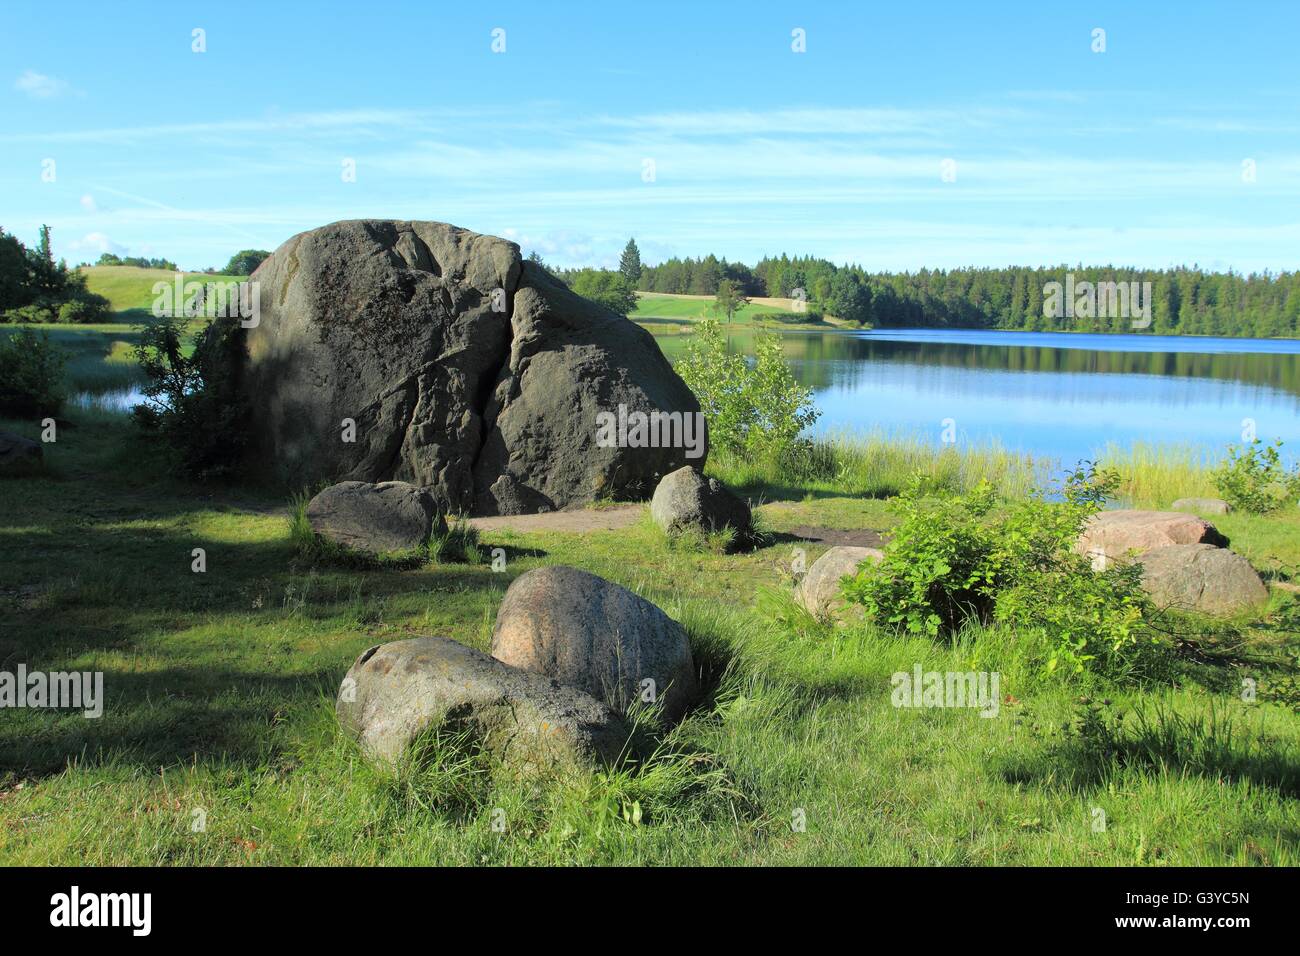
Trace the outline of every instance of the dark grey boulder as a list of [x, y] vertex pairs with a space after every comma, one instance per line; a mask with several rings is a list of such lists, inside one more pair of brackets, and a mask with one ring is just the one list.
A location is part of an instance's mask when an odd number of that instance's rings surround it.
[[868, 561], [878, 562], [884, 558], [883, 552], [876, 548], [849, 546], [836, 546], [829, 549], [815, 561], [795, 588], [794, 596], [796, 601], [817, 618], [832, 618], [846, 605], [841, 593], [842, 578], [856, 574], [861, 564]]
[[43, 450], [40, 443], [11, 433], [0, 431], [0, 474], [26, 474], [37, 470], [41, 467], [43, 459]]
[[[600, 498], [645, 497], [658, 477], [686, 462], [684, 448], [600, 447], [597, 415], [627, 410], [695, 413], [699, 405], [645, 329], [577, 295], [537, 265], [523, 261], [517, 244], [438, 222], [342, 221], [292, 237], [253, 274], [261, 309], [259, 324], [246, 332], [247, 366], [242, 382], [252, 405], [254, 458], [276, 479], [299, 485], [323, 480], [402, 480], [428, 488], [446, 513], [508, 514], [560, 509]], [[355, 423], [355, 441], [345, 441], [345, 419]]]
[[492, 656], [510, 665], [542, 674], [582, 690], [624, 713], [638, 698], [661, 704], [665, 720], [678, 720], [698, 696], [698, 681], [689, 640], [683, 627], [650, 602], [612, 582], [574, 567], [552, 566], [530, 570], [511, 583], [500, 606], [491, 643]]
[[423, 637], [371, 647], [358, 658], [344, 679], [335, 706], [341, 727], [373, 758], [390, 763], [400, 760], [420, 734], [442, 728], [469, 732], [475, 742], [494, 753], [504, 763], [525, 774], [581, 765], [618, 765], [631, 734], [625, 722], [606, 705], [580, 691], [540, 675], [513, 668], [481, 652], [442, 637]]
[[1268, 588], [1247, 560], [1230, 550], [1203, 543], [1194, 543], [1160, 547], [1142, 554], [1138, 559], [1142, 566], [1142, 585], [1158, 606], [1216, 615], [1227, 615], [1260, 606], [1268, 600]]
[[729, 526], [742, 536], [747, 535], [752, 527], [751, 511], [747, 503], [725, 488], [717, 479], [707, 478], [694, 467], [686, 466], [666, 475], [656, 487], [651, 504], [651, 515], [660, 528], [672, 535], [693, 528], [715, 532]]
[[306, 516], [315, 534], [355, 551], [371, 554], [409, 551], [426, 546], [432, 534], [445, 534], [446, 523], [429, 492], [404, 482], [394, 481], [375, 483], [348, 481], [329, 486], [312, 498], [306, 509]]

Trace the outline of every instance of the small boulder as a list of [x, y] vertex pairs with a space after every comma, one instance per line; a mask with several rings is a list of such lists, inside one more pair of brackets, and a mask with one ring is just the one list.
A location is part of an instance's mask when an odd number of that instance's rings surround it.
[[1208, 514], [1229, 514], [1232, 510], [1231, 505], [1223, 499], [1215, 498], [1190, 497], [1176, 500], [1171, 506], [1174, 511], [1185, 511]]
[[864, 561], [878, 562], [884, 558], [883, 552], [878, 549], [866, 547], [837, 546], [829, 549], [815, 561], [795, 588], [794, 595], [796, 602], [818, 618], [829, 618], [844, 603], [840, 590], [841, 579], [855, 574]]
[[322, 537], [355, 551], [371, 554], [412, 551], [427, 544], [432, 534], [445, 533], [446, 523], [428, 492], [404, 482], [392, 481], [377, 483], [346, 481], [328, 487], [311, 499], [305, 512], [313, 531]]
[[391, 763], [400, 759], [418, 736], [433, 728], [469, 729], [474, 740], [524, 775], [562, 766], [618, 763], [630, 736], [628, 726], [608, 706], [573, 688], [563, 686], [545, 676], [513, 668], [481, 652], [444, 637], [423, 637], [371, 647], [356, 660], [342, 683], [335, 708], [340, 724], [372, 758]]
[[655, 701], [662, 704], [662, 715], [669, 721], [678, 719], [697, 698], [698, 682], [690, 644], [684, 628], [653, 604], [625, 588], [585, 571], [565, 566], [549, 566], [528, 571], [511, 583], [499, 608], [491, 645], [491, 655], [507, 664], [541, 674], [582, 690], [623, 712], [644, 694], [643, 681], [652, 680]]
[[1143, 587], [1159, 606], [1212, 614], [1230, 614], [1266, 603], [1268, 596], [1268, 588], [1246, 559], [1228, 549], [1202, 543], [1173, 545], [1154, 549], [1141, 555]]
[[1107, 559], [1127, 559], [1133, 554], [1171, 545], [1202, 543], [1225, 548], [1229, 540], [1210, 523], [1188, 513], [1133, 510], [1102, 511], [1090, 519], [1076, 545], [1079, 553], [1093, 556], [1095, 565], [1103, 566]]
[[717, 531], [729, 526], [741, 535], [747, 535], [752, 528], [750, 507], [715, 479], [707, 478], [692, 466], [686, 466], [664, 476], [656, 487], [651, 504], [651, 516], [660, 527], [671, 535], [693, 527], [707, 531]]
[[0, 474], [24, 474], [39, 469], [42, 463], [43, 451], [40, 443], [28, 439], [8, 432], [0, 432]]

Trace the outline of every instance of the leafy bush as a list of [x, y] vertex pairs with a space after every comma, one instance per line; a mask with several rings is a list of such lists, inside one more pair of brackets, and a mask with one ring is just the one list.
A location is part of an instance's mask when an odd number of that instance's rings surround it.
[[174, 471], [187, 477], [199, 479], [227, 478], [238, 470], [247, 443], [249, 409], [239, 387], [244, 355], [242, 333], [237, 319], [219, 318], [194, 335], [189, 348], [184, 343], [186, 321], [169, 317], [144, 327], [135, 353], [149, 382], [142, 389], [147, 402], [136, 406], [132, 416], [144, 430], [159, 437], [171, 453]]
[[823, 320], [823, 313], [813, 309], [807, 309], [802, 312], [768, 312], [754, 313], [750, 319], [757, 324], [774, 324], [779, 323], [792, 324], [814, 323]]
[[1281, 463], [1279, 451], [1283, 443], [1279, 439], [1271, 446], [1264, 446], [1258, 438], [1246, 446], [1229, 446], [1227, 458], [1211, 473], [1212, 480], [1224, 499], [1240, 510], [1260, 514], [1271, 512], [1300, 500], [1300, 467], [1289, 471]]
[[621, 273], [609, 270], [589, 269], [582, 269], [573, 274], [571, 284], [573, 291], [579, 295], [597, 302], [625, 318], [636, 308], [637, 302], [634, 285]]
[[879, 564], [863, 566], [844, 586], [845, 597], [864, 606], [871, 621], [929, 637], [956, 633], [966, 622], [995, 622], [1015, 628], [1027, 641], [1043, 643], [1048, 671], [1064, 665], [1076, 672], [1091, 668], [1111, 670], [1139, 640], [1146, 604], [1140, 585], [1140, 566], [1119, 564], [1095, 573], [1088, 558], [1072, 548], [1086, 520], [1100, 509], [1119, 479], [1090, 465], [1067, 475], [1058, 501], [1039, 493], [1000, 509], [993, 488], [984, 481], [966, 495], [934, 490], [919, 479], [898, 499], [902, 517]]
[[788, 461], [807, 451], [808, 441], [800, 434], [815, 422], [820, 413], [813, 404], [810, 390], [798, 384], [784, 358], [779, 339], [773, 335], [760, 336], [755, 343], [756, 356], [752, 365], [744, 356], [728, 353], [722, 328], [716, 319], [707, 318], [697, 324], [683, 358], [674, 367], [697, 398], [708, 425], [709, 441], [714, 448], [747, 460]]
[[109, 300], [102, 296], [92, 293], [87, 293], [80, 297], [68, 300], [60, 306], [57, 317], [58, 323], [74, 323], [78, 324], [103, 323], [110, 321], [112, 315]]
[[0, 335], [0, 413], [23, 417], [56, 414], [61, 408], [66, 398], [63, 373], [67, 358], [66, 353], [50, 342], [48, 334], [43, 332], [38, 337], [31, 329], [21, 329], [11, 334]]
[[5, 323], [26, 324], [50, 324], [58, 321], [59, 304], [51, 300], [42, 298], [22, 306], [5, 311], [0, 317], [0, 321]]

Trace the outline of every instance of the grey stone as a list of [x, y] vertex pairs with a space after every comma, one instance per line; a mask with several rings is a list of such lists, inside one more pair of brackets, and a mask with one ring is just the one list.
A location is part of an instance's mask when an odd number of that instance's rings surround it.
[[356, 551], [373, 554], [414, 550], [427, 544], [432, 535], [446, 532], [446, 523], [429, 492], [404, 482], [394, 481], [375, 483], [348, 481], [329, 486], [312, 498], [306, 509], [306, 516], [314, 531], [322, 537]]
[[40, 443], [28, 439], [11, 433], [0, 431], [0, 474], [24, 474], [38, 470], [42, 466], [43, 450]]
[[[288, 239], [252, 276], [259, 294], [260, 323], [245, 334], [248, 357], [243, 383], [252, 406], [254, 460], [278, 480], [299, 485], [323, 480], [404, 480], [429, 489], [445, 513], [514, 514], [575, 506], [598, 498], [645, 497], [659, 476], [685, 463], [685, 449], [599, 447], [597, 414], [618, 409], [697, 413], [698, 404], [645, 329], [577, 295], [534, 263], [523, 262], [517, 244], [435, 222], [360, 220], [335, 223]], [[341, 441], [344, 419], [355, 421], [356, 441]]]
[[660, 527], [671, 535], [691, 528], [714, 532], [729, 526], [743, 536], [750, 532], [752, 525], [750, 508], [745, 502], [724, 487], [717, 479], [704, 477], [695, 467], [687, 466], [666, 475], [655, 490], [651, 505], [651, 516]]
[[514, 666], [542, 674], [578, 688], [623, 712], [642, 694], [643, 680], [653, 680], [654, 695], [666, 720], [678, 720], [698, 695], [698, 682], [688, 637], [683, 627], [650, 602], [612, 582], [576, 568], [552, 566], [531, 570], [511, 583], [499, 608], [491, 645], [492, 656]]
[[1172, 509], [1176, 511], [1188, 511], [1207, 514], [1229, 514], [1232, 510], [1231, 505], [1223, 499], [1213, 498], [1190, 497], [1178, 499], [1172, 503]]
[[829, 549], [815, 561], [795, 588], [794, 597], [797, 602], [815, 616], [823, 619], [834, 616], [845, 604], [840, 591], [841, 582], [844, 577], [856, 574], [860, 565], [865, 561], [878, 562], [885, 556], [881, 550], [869, 547], [837, 546]]
[[580, 691], [540, 675], [513, 668], [481, 652], [444, 637], [423, 637], [374, 646], [358, 657], [342, 683], [335, 708], [340, 724], [372, 758], [391, 763], [402, 759], [418, 736], [434, 729], [466, 730], [478, 744], [521, 773], [530, 774], [564, 767], [618, 764], [631, 733], [624, 721], [605, 704]]
[[1231, 614], [1261, 605], [1268, 600], [1268, 588], [1246, 559], [1228, 549], [1202, 543], [1164, 546], [1140, 555], [1143, 587], [1157, 605], [1217, 615]]

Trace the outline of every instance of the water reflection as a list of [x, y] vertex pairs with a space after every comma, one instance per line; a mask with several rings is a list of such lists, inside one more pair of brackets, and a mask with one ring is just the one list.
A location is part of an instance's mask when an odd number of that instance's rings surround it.
[[[823, 414], [818, 431], [895, 430], [933, 435], [937, 442], [945, 419], [953, 419], [964, 440], [998, 440], [1007, 447], [1070, 461], [1089, 456], [1110, 441], [1126, 444], [1138, 441], [1200, 445], [1216, 449], [1241, 440], [1242, 419], [1252, 419], [1261, 438], [1280, 437], [1300, 451], [1300, 341], [1045, 333], [1023, 333], [927, 329], [862, 332], [821, 331], [784, 334], [783, 346], [798, 380], [812, 388]], [[671, 333], [657, 338], [670, 360], [680, 355], [688, 337]], [[738, 330], [728, 337], [731, 350], [752, 353], [753, 333]]]

